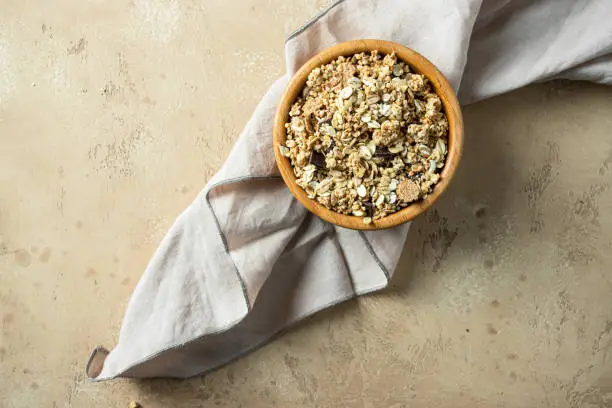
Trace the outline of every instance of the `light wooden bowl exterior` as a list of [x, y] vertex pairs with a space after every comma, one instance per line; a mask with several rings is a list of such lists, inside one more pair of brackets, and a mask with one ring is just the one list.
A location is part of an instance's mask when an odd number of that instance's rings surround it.
[[[282, 97], [276, 112], [273, 133], [273, 144], [276, 161], [282, 177], [292, 194], [311, 212], [326, 221], [342, 227], [360, 230], [374, 230], [391, 228], [410, 221], [430, 207], [440, 196], [447, 187], [457, 168], [461, 156], [464, 136], [462, 113], [455, 93], [444, 75], [430, 62], [420, 54], [400, 44], [381, 40], [365, 39], [340, 43], [320, 52], [304, 64], [290, 81]], [[398, 58], [409, 64], [412, 70], [427, 77], [440, 98], [449, 122], [448, 152], [445, 164], [442, 170], [440, 180], [426, 199], [420, 200], [397, 212], [365, 225], [362, 217], [341, 214], [328, 209], [314, 200], [308, 198], [307, 193], [296, 184], [296, 178], [289, 159], [280, 154], [279, 145], [284, 145], [286, 140], [285, 124], [288, 119], [291, 106], [303, 90], [309, 73], [315, 68], [328, 63], [341, 56], [346, 56], [376, 50], [384, 54], [395, 53]]]

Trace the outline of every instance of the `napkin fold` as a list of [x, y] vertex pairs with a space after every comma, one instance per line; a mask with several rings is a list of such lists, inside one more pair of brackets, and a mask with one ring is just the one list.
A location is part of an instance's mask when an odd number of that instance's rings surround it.
[[278, 175], [273, 154], [271, 130], [276, 106], [288, 79], [314, 54], [338, 42], [364, 38], [384, 39], [401, 43], [423, 54], [445, 74], [465, 105], [533, 82], [564, 78], [612, 84], [612, 6], [608, 0], [427, 0], [339, 0], [288, 37], [285, 48], [287, 74], [272, 85], [257, 107], [222, 168], [170, 228], [147, 267], [128, 304], [118, 343], [111, 352], [100, 346], [93, 351], [85, 369], [92, 380], [103, 380], [119, 377], [190, 377], [211, 371], [263, 345], [276, 334], [309, 315], [350, 298], [386, 287], [400, 258], [410, 224], [389, 230], [361, 232], [335, 227], [308, 213], [292, 196]]

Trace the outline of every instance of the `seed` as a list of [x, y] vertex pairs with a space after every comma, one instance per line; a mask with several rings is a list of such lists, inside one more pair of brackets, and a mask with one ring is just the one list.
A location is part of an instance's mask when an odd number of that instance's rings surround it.
[[438, 162], [434, 160], [430, 161], [430, 166], [428, 172], [431, 173], [435, 173], [435, 171], [437, 168]]
[[381, 106], [380, 104], [380, 114], [384, 116], [389, 116], [391, 112], [391, 108], [390, 105], [386, 104], [382, 104]]
[[416, 113], [418, 114], [423, 110], [424, 110], [422, 106], [422, 102], [420, 101], [415, 99], [414, 104], [415, 102]]
[[362, 184], [357, 188], [357, 194], [362, 198], [366, 196], [367, 192], [367, 191], [366, 187]]
[[441, 155], [447, 154], [446, 153], [447, 151], [445, 142], [443, 140], [439, 139], [438, 140], [436, 144], [436, 149], [438, 149], [439, 150]]
[[349, 85], [357, 89], [361, 86], [361, 82], [362, 82], [359, 78], [355, 77], [351, 77], [348, 81]]
[[291, 123], [291, 128], [296, 132], [302, 132], [305, 128], [304, 122], [300, 119], [296, 117], [294, 117]]
[[376, 145], [374, 141], [370, 141], [367, 145], [367, 147], [371, 154], [374, 155], [376, 151]]
[[290, 157], [290, 151], [287, 147], [280, 145], [279, 148], [280, 154], [286, 157]]
[[372, 158], [372, 154], [368, 147], [366, 146], [361, 146], [360, 149], [360, 156], [365, 159], [368, 160], [369, 160]]
[[335, 137], [337, 133], [333, 126], [329, 125], [330, 124], [326, 124], [321, 126], [321, 130], [320, 130], [323, 135], [327, 135], [331, 137]]
[[345, 108], [344, 106], [344, 102], [342, 98], [340, 97], [338, 98], [337, 98], [335, 103], [336, 105], [336, 107], [340, 112], [344, 112]]
[[431, 151], [428, 146], [427, 146], [423, 144], [419, 144], [418, 147], [420, 153], [424, 155], [429, 156], [431, 153]]
[[376, 94], [369, 96], [367, 99], [367, 103], [370, 105], [378, 103], [380, 101], [380, 97], [377, 95]]
[[394, 146], [393, 146], [389, 148], [388, 149], [390, 153], [396, 154], [402, 152], [404, 149], [403, 145], [399, 144]]
[[340, 129], [343, 123], [343, 119], [342, 114], [338, 111], [336, 111], [333, 115], [331, 125], [335, 128]]
[[353, 93], [353, 88], [349, 86], [347, 86], [340, 91], [339, 95], [342, 99], [346, 99], [350, 98]]

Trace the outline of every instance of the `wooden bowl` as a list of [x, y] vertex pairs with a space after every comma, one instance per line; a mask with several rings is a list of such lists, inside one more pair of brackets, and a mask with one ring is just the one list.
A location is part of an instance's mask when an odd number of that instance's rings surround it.
[[[435, 202], [447, 187], [455, 172], [461, 156], [464, 135], [462, 113], [455, 93], [444, 75], [427, 59], [415, 51], [400, 44], [381, 40], [367, 39], [339, 43], [317, 54], [304, 64], [290, 81], [282, 96], [276, 112], [273, 133], [273, 144], [276, 161], [282, 177], [293, 195], [311, 212], [326, 221], [342, 227], [360, 230], [374, 230], [390, 228], [406, 223], [425, 211]], [[398, 58], [409, 64], [412, 70], [421, 74], [428, 78], [436, 93], [440, 98], [449, 123], [448, 150], [446, 161], [441, 173], [440, 181], [436, 184], [427, 198], [415, 202], [395, 213], [374, 221], [370, 224], [364, 224], [362, 217], [340, 214], [329, 209], [308, 197], [306, 192], [296, 184], [296, 178], [289, 159], [280, 154], [279, 146], [285, 144], [286, 138], [285, 124], [288, 120], [291, 107], [304, 88], [309, 73], [315, 68], [328, 63], [341, 56], [350, 56], [357, 53], [368, 52], [376, 49], [383, 54], [395, 53]]]

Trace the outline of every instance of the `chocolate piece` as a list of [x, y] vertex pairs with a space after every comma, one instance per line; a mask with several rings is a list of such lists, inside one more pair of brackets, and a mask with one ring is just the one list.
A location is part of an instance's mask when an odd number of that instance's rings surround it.
[[363, 203], [363, 204], [366, 210], [367, 214], [368, 217], [372, 217], [374, 212], [374, 205], [371, 201], [367, 201]]
[[375, 158], [388, 159], [392, 159], [395, 155], [396, 154], [390, 152], [387, 147], [377, 147], [374, 153], [373, 157]]
[[329, 151], [333, 150], [335, 146], [335, 140], [332, 139], [329, 147]]
[[310, 157], [309, 162], [319, 168], [324, 168], [326, 167], [325, 156], [321, 153], [313, 150]]

